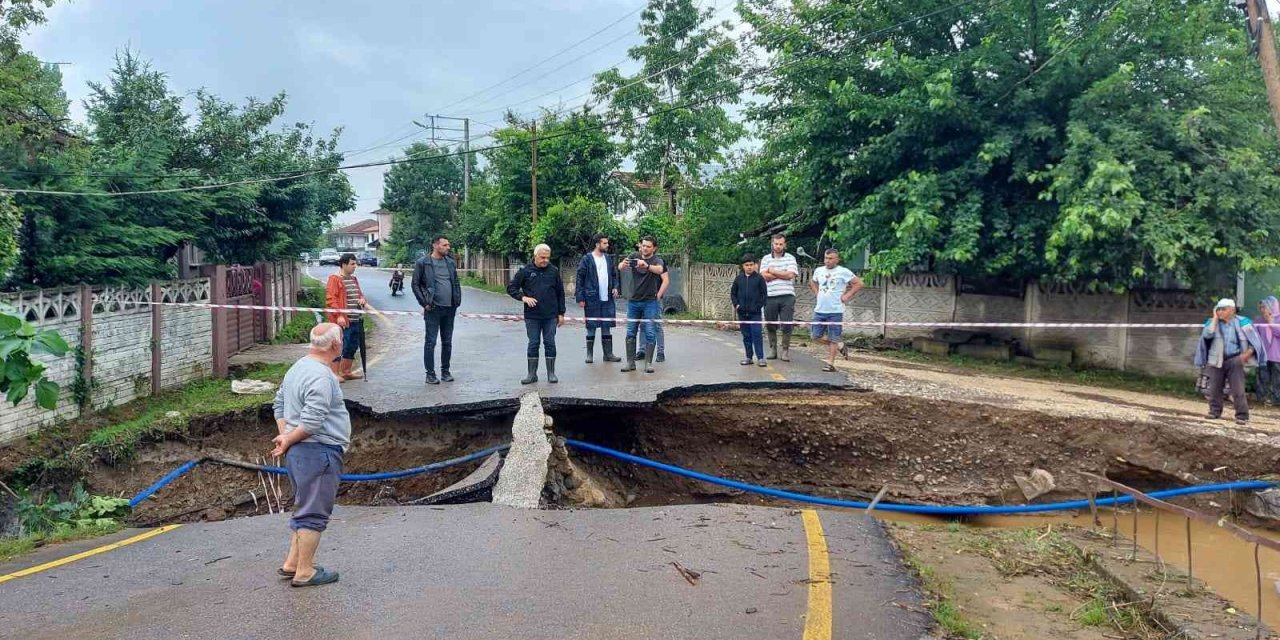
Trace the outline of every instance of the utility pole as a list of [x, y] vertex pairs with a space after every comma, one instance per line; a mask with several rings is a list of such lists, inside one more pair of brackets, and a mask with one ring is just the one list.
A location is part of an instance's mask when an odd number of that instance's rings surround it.
[[463, 118], [464, 146], [464, 180], [463, 199], [464, 203], [469, 201], [471, 170], [471, 157], [469, 141], [470, 140], [469, 131], [469, 118]]
[[1244, 0], [1248, 17], [1248, 31], [1253, 43], [1261, 68], [1274, 122], [1279, 137], [1280, 135], [1280, 62], [1277, 58], [1274, 33], [1270, 16], [1264, 0]]
[[538, 177], [537, 173], [538, 143], [536, 120], [530, 124], [531, 138], [531, 172], [532, 182], [531, 186], [532, 208], [532, 221], [535, 226], [538, 221], [538, 204], [537, 187]]

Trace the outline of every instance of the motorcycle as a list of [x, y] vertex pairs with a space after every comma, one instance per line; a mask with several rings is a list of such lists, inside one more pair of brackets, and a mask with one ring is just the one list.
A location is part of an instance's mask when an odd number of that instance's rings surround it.
[[392, 274], [390, 283], [391, 295], [394, 296], [398, 295], [403, 289], [403, 285], [404, 275], [402, 271], [397, 268]]

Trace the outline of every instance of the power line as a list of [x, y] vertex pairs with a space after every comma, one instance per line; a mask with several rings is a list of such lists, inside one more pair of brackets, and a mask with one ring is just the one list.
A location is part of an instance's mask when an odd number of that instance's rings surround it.
[[[225, 183], [156, 190], [121, 192], [82, 192], [0, 188], [0, 193], [32, 194], [70, 196], [96, 196], [109, 197], [206, 190], [239, 185], [289, 180], [328, 172], [419, 162], [461, 156], [467, 152], [442, 153], [427, 157], [417, 157], [413, 155], [403, 158], [305, 171], [276, 177], [266, 177]], [[694, 107], [723, 98], [737, 91], [755, 89], [768, 83], [770, 79], [766, 77], [755, 83], [729, 92], [724, 92], [686, 103], [672, 106], [635, 116], [572, 129], [549, 135], [538, 136], [539, 142], [577, 134], [589, 130], [610, 128], [629, 121], [634, 121]], [[974, 3], [978, 0], [962, 0], [947, 7], [881, 28], [854, 39], [850, 43], [861, 43], [872, 37], [891, 32], [899, 28]], [[492, 145], [472, 150], [471, 154], [529, 144], [529, 140]], [[808, 60], [812, 55], [798, 56], [790, 61], [766, 70], [775, 72]], [[986, 8], [1007, 0], [990, 0], [983, 6]]]
[[[492, 89], [503, 85], [535, 69], [601, 34], [644, 9], [647, 4], [646, 3], [589, 35], [560, 50], [548, 57], [501, 81], [468, 95], [441, 108], [440, 111], [446, 111]], [[630, 35], [629, 32], [597, 48], [569, 61], [566, 65], [593, 53], [606, 46]], [[559, 70], [563, 65], [552, 71]], [[542, 78], [547, 74], [534, 79]]]

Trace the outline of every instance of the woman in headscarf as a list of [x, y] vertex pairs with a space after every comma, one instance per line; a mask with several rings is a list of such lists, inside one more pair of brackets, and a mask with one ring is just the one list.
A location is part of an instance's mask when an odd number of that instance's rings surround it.
[[1258, 332], [1247, 317], [1237, 316], [1236, 305], [1233, 300], [1224, 298], [1217, 303], [1210, 319], [1205, 323], [1195, 357], [1195, 366], [1202, 367], [1208, 379], [1209, 407], [1208, 419], [1221, 418], [1225, 389], [1229, 384], [1234, 407], [1236, 425], [1246, 425], [1249, 418], [1244, 366], [1255, 358], [1260, 367], [1267, 364], [1266, 354]]
[[1274, 296], [1268, 296], [1259, 303], [1260, 322], [1255, 324], [1266, 356], [1266, 365], [1259, 364], [1257, 371], [1257, 396], [1260, 404], [1280, 404], [1280, 323], [1280, 301]]

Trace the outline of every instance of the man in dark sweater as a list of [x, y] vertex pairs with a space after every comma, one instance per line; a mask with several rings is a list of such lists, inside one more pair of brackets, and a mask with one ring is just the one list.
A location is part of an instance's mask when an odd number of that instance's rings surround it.
[[[462, 303], [462, 291], [455, 261], [450, 255], [451, 244], [446, 236], [438, 236], [433, 239], [431, 253], [418, 259], [415, 265], [411, 288], [423, 310], [426, 332], [424, 351], [425, 383], [430, 384], [454, 381], [450, 370], [451, 362], [452, 340], [457, 309]], [[440, 346], [441, 375], [438, 379], [433, 359], [438, 335]]]
[[523, 303], [528, 343], [527, 351], [528, 365], [528, 376], [522, 380], [522, 385], [538, 382], [539, 341], [544, 345], [548, 383], [558, 383], [555, 372], [556, 352], [555, 337], [557, 328], [563, 325], [566, 310], [564, 286], [557, 268], [550, 264], [551, 250], [546, 244], [540, 244], [534, 250], [534, 261], [518, 271], [507, 286], [507, 294]]
[[749, 256], [742, 259], [742, 272], [735, 278], [730, 291], [731, 302], [737, 314], [743, 339], [746, 357], [740, 364], [744, 366], [751, 366], [754, 352], [758, 366], [767, 367], [764, 351], [761, 318], [768, 294], [766, 281], [757, 271], [757, 264], [754, 258]]
[[[633, 290], [629, 300], [627, 314], [628, 322], [626, 342], [626, 365], [622, 372], [636, 371], [636, 360], [643, 357], [645, 361], [645, 373], [654, 373], [652, 365], [657, 343], [656, 328], [661, 316], [658, 294], [666, 264], [656, 253], [657, 241], [653, 236], [646, 236], [641, 240], [639, 251], [631, 254], [618, 264], [619, 272], [631, 272]], [[642, 355], [636, 352], [637, 334], [642, 329], [645, 333], [647, 348]]]

